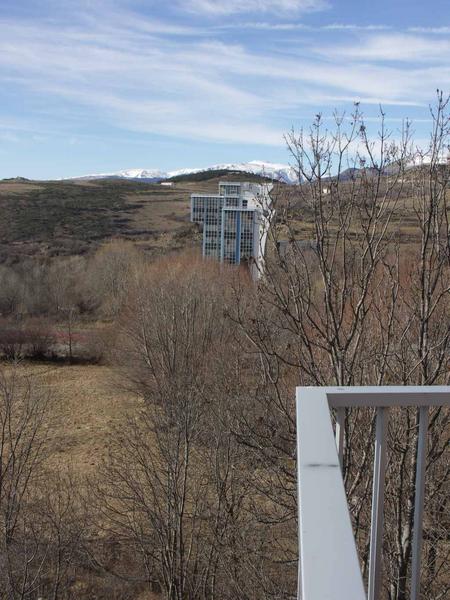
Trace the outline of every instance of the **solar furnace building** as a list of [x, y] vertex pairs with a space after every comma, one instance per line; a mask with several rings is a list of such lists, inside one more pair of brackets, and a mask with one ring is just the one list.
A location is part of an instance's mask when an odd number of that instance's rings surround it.
[[270, 221], [270, 198], [269, 193], [272, 186], [249, 183], [227, 182], [220, 182], [218, 195], [200, 195], [192, 194], [191, 199], [191, 221], [203, 225], [203, 256], [215, 258], [223, 262], [238, 265], [244, 262], [251, 264], [252, 275], [256, 276], [264, 253], [265, 239], [268, 225]]

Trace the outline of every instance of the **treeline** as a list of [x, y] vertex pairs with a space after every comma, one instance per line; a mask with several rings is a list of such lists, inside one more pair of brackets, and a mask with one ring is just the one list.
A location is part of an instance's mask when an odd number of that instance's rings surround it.
[[196, 182], [207, 181], [211, 179], [220, 177], [228, 179], [228, 181], [231, 175], [236, 181], [246, 180], [244, 181], [267, 182], [273, 181], [268, 177], [261, 175], [240, 171], [234, 171], [227, 169], [219, 169], [215, 170], [211, 170], [194, 173], [183, 174], [171, 177], [168, 181], [171, 182]]
[[119, 239], [103, 244], [92, 256], [61, 257], [44, 260], [26, 259], [9, 266], [0, 265], [0, 356], [8, 358], [67, 358], [91, 361], [100, 360], [103, 354], [105, 327], [99, 335], [94, 326], [97, 321], [112, 322], [120, 311], [126, 297], [130, 279], [133, 273], [145, 259], [134, 244]]

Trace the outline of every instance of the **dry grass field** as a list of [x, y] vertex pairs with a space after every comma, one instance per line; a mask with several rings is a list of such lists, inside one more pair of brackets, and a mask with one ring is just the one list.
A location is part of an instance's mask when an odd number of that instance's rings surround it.
[[[310, 240], [315, 238], [315, 232], [314, 213], [305, 198], [299, 199], [297, 191], [292, 187], [283, 187], [276, 188], [275, 194], [277, 194], [279, 210], [278, 219], [278, 228], [277, 233], [280, 240], [287, 239], [293, 234], [297, 240]], [[388, 226], [388, 233], [393, 234], [400, 243], [413, 246], [418, 243], [419, 235], [416, 212], [418, 208], [417, 200], [413, 200], [413, 192], [410, 185], [405, 185], [402, 190], [398, 190], [394, 187], [389, 193], [385, 208], [386, 214], [394, 210]], [[361, 217], [356, 219], [357, 211], [354, 211], [354, 219], [349, 225], [348, 234], [355, 239], [361, 234], [361, 221], [364, 221], [364, 212], [361, 210]], [[336, 219], [331, 219], [329, 223], [330, 232], [336, 231], [337, 224]], [[450, 190], [447, 190], [447, 209], [450, 218]], [[341, 193], [345, 191], [345, 184], [341, 184]], [[290, 226], [286, 227], [286, 216]], [[287, 214], [283, 215], [283, 210], [287, 210]]]
[[107, 453], [109, 433], [125, 419], [127, 414], [139, 405], [139, 398], [129, 392], [120, 389], [119, 382], [110, 367], [95, 365], [60, 365], [49, 363], [30, 363], [21, 364], [22, 374], [49, 395], [50, 401], [52, 422], [49, 447], [50, 453], [50, 465], [56, 467], [70, 466], [80, 475], [91, 475]]
[[13, 194], [17, 195], [24, 194], [37, 190], [41, 189], [43, 188], [39, 184], [29, 183], [25, 183], [13, 181], [0, 181], [0, 196], [4, 195]]

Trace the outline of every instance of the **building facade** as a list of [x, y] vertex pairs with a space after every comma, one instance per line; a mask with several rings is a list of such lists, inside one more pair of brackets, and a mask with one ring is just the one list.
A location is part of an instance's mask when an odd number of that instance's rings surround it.
[[251, 183], [229, 182], [220, 182], [218, 195], [200, 195], [192, 194], [191, 199], [191, 221], [203, 225], [203, 256], [214, 258], [226, 263], [238, 265], [242, 263], [248, 263], [251, 267], [252, 273], [255, 277], [264, 253], [266, 230], [270, 221], [269, 217], [271, 203], [269, 194], [271, 186]]

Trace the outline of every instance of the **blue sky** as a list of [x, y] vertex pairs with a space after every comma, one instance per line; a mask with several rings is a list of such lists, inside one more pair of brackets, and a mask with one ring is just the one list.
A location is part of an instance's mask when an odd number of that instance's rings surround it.
[[359, 100], [372, 128], [381, 102], [395, 135], [404, 117], [412, 118], [418, 140], [425, 140], [429, 125], [428, 103], [433, 102], [436, 87], [450, 92], [450, 7], [447, 0], [281, 0], [0, 0], [0, 177], [54, 178], [137, 167], [170, 169], [258, 159], [279, 162], [290, 162], [283, 140], [284, 132], [307, 125], [318, 111], [329, 119], [334, 109], [351, 111], [353, 101]]

